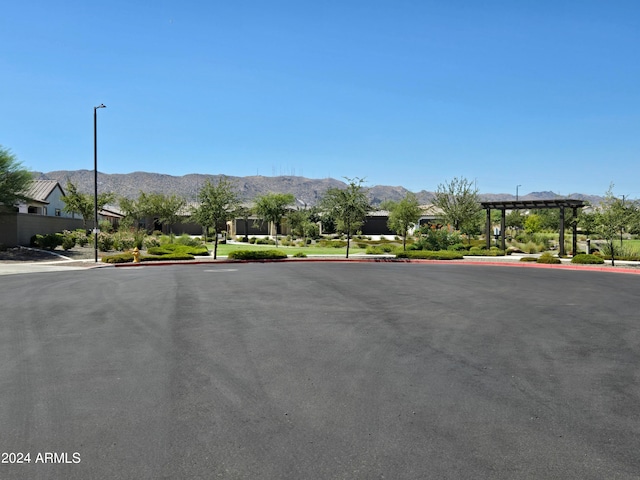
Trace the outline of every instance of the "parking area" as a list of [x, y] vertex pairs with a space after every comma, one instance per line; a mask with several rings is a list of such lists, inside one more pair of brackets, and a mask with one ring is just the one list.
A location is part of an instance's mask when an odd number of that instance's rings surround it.
[[[640, 326], [638, 319], [640, 277], [602, 272], [445, 264], [347, 263], [290, 263], [275, 264], [212, 264], [142, 268], [102, 268], [1, 277], [0, 398], [1, 452], [30, 452], [32, 462], [0, 464], [1, 478], [318, 478], [470, 479], [557, 478], [569, 479], [638, 478], [640, 438]], [[37, 453], [66, 454], [67, 462], [35, 462]]]

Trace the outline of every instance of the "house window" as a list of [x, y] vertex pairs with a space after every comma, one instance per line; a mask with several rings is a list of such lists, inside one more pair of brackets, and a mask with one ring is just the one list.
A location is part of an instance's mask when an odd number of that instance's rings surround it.
[[28, 213], [31, 214], [37, 214], [38, 212], [38, 211], [37, 207], [33, 206], [28, 206]]
[[60, 217], [61, 215], [61, 210], [57, 208], [55, 210], [55, 215], [56, 217]]

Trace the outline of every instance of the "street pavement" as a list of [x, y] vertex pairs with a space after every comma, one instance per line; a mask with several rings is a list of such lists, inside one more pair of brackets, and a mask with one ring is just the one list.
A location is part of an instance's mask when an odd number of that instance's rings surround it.
[[[132, 268], [94, 268], [5, 276], [0, 281], [0, 364], [0, 452], [12, 452], [0, 466], [0, 479], [160, 478], [303, 479], [372, 478], [405, 479], [639, 479], [640, 468], [640, 392], [637, 369], [640, 360], [639, 277], [605, 272], [450, 264], [289, 262], [257, 264], [220, 263]], [[30, 454], [30, 463], [16, 463], [17, 454]]]

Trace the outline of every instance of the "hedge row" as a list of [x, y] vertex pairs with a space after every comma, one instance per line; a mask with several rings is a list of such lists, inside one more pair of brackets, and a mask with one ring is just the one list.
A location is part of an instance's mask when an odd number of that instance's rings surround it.
[[464, 258], [462, 253], [457, 251], [442, 250], [438, 251], [420, 250], [409, 250], [411, 251], [399, 252], [396, 256], [396, 258], [419, 259], [442, 260], [447, 260], [462, 259]]
[[274, 249], [268, 250], [259, 250], [255, 251], [247, 250], [241, 250], [233, 251], [228, 254], [228, 259], [245, 260], [251, 260], [274, 259], [284, 259], [288, 257], [285, 251]]
[[147, 252], [151, 255], [158, 256], [164, 256], [174, 254], [197, 256], [208, 256], [209, 252], [206, 246], [203, 245], [195, 246], [174, 243], [172, 244], [165, 244], [161, 246], [147, 248]]

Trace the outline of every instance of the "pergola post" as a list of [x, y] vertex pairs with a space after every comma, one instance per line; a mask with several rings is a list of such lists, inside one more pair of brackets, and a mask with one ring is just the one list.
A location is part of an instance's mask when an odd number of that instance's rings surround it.
[[564, 243], [564, 237], [565, 229], [564, 225], [565, 219], [565, 211], [564, 206], [560, 206], [560, 220], [559, 243], [559, 254], [562, 258], [566, 255]]
[[573, 212], [572, 233], [573, 233], [572, 248], [573, 255], [574, 257], [577, 253], [577, 208], [573, 206]]
[[491, 211], [490, 207], [486, 207], [486, 226], [485, 230], [486, 244], [486, 248], [489, 249], [491, 248]]
[[501, 248], [504, 252], [506, 249], [506, 231], [505, 233], [506, 227], [505, 229], [506, 221], [506, 209], [502, 208], [504, 209], [501, 209]]

